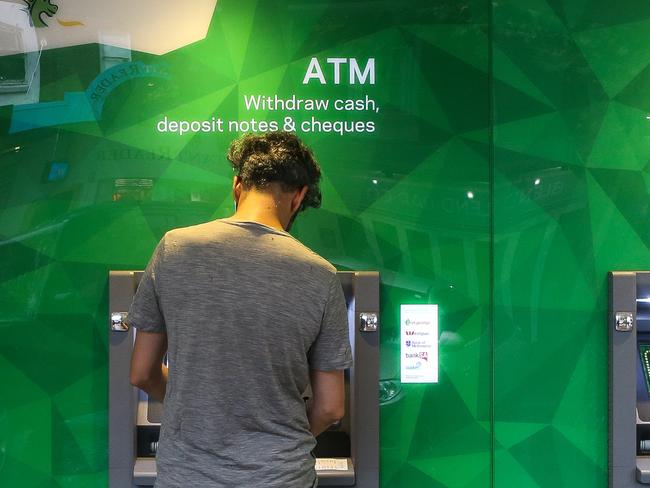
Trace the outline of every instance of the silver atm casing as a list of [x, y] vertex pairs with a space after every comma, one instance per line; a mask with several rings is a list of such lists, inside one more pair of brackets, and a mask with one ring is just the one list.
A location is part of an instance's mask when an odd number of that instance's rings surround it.
[[[354, 365], [349, 371], [348, 411], [343, 422], [350, 436], [350, 457], [347, 470], [318, 471], [319, 486], [354, 486], [358, 488], [377, 488], [379, 484], [379, 331], [378, 322], [373, 323], [368, 317], [379, 317], [379, 276], [377, 272], [338, 272], [338, 276], [344, 291], [348, 307], [351, 346], [353, 351]], [[109, 271], [109, 488], [130, 488], [138, 486], [152, 486], [156, 476], [155, 458], [136, 458], [136, 446], [137, 424], [147, 423], [145, 409], [148, 404], [146, 395], [129, 384], [130, 359], [134, 338], [134, 329], [120, 326], [119, 317], [125, 318], [142, 275], [142, 271]]]
[[[609, 339], [609, 488], [631, 488], [650, 484], [650, 456], [636, 454], [639, 441], [636, 427], [641, 424], [650, 424], [650, 418], [642, 420], [639, 415], [639, 409], [645, 410], [650, 409], [650, 401], [638, 402], [639, 374], [642, 374], [637, 336], [639, 313], [639, 297], [646, 298], [650, 295], [650, 271], [615, 271], [609, 273], [609, 315], [608, 319]], [[650, 320], [650, 317], [643, 317], [644, 322]]]

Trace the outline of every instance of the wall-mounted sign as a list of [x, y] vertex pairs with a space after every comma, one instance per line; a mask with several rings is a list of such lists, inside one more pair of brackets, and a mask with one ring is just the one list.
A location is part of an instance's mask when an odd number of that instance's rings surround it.
[[408, 305], [402, 304], [400, 316], [401, 330], [401, 383], [438, 383], [439, 372], [438, 365], [438, 305]]

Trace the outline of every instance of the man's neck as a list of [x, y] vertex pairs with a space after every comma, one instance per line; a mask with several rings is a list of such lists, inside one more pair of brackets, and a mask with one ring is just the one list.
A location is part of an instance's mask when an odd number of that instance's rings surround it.
[[280, 230], [284, 231], [285, 229], [282, 223], [278, 206], [279, 204], [271, 193], [257, 193], [251, 192], [239, 205], [234, 215], [230, 218], [231, 220], [253, 222], [265, 225]]

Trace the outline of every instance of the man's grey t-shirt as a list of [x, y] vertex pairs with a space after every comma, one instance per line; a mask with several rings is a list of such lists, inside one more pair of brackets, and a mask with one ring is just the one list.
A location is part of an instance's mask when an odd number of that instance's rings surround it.
[[144, 331], [168, 333], [169, 374], [157, 460], [158, 488], [196, 487], [201, 488], [223, 487], [306, 488], [315, 484], [314, 458], [310, 454], [316, 442], [310, 432], [303, 395], [309, 384], [309, 370], [336, 370], [350, 367], [352, 361], [348, 333], [347, 311], [341, 286], [334, 267], [286, 233], [257, 223], [218, 220], [168, 232], [159, 243], [147, 267], [129, 312], [129, 325]]

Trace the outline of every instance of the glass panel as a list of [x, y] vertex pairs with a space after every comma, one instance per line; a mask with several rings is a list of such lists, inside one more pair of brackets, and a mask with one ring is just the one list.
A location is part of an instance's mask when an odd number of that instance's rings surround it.
[[[2, 19], [16, 19], [17, 57], [3, 59], [7, 79], [26, 79], [23, 92], [0, 92], [0, 296], [3, 336], [0, 345], [0, 370], [5, 388], [21, 393], [0, 399], [0, 484], [6, 486], [106, 487], [107, 453], [106, 287], [108, 269], [143, 269], [158, 239], [168, 230], [232, 214], [231, 170], [223, 156], [230, 141], [240, 132], [294, 127], [313, 148], [323, 168], [323, 208], [298, 217], [294, 234], [341, 269], [378, 270], [382, 275], [381, 357], [381, 477], [383, 486], [489, 486], [491, 433], [491, 336], [489, 322], [489, 146], [487, 2], [398, 2], [218, 0], [175, 3], [93, 1], [0, 3]], [[438, 304], [440, 312], [440, 381], [435, 384], [400, 384], [400, 304]], [[296, 99], [329, 100], [328, 108], [292, 107]], [[318, 59], [323, 78], [315, 74], [312, 58]], [[281, 110], [274, 107], [275, 95], [286, 102]]]
[[495, 452], [495, 487], [582, 486], [607, 487], [607, 272], [613, 270], [647, 269], [649, 257], [647, 163], [650, 154], [647, 142], [649, 108], [647, 39], [650, 8], [637, 2], [526, 1], [494, 4], [494, 139], [495, 165], [494, 202]]

